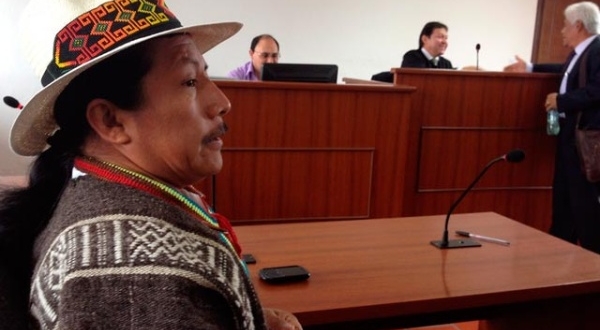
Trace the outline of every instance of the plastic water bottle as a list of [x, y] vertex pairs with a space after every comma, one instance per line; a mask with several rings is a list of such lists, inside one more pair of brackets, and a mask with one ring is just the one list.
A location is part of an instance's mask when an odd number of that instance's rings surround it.
[[555, 109], [551, 109], [551, 110], [547, 112], [547, 125], [546, 130], [548, 135], [558, 135], [559, 131], [560, 131], [559, 120], [559, 115], [557, 110]]

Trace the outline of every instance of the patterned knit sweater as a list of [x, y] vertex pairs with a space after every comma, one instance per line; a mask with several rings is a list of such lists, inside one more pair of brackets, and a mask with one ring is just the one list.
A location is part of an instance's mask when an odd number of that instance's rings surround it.
[[265, 329], [262, 309], [246, 271], [233, 250], [220, 239], [218, 232], [206, 226], [181, 209], [144, 192], [117, 184], [103, 181], [91, 176], [84, 176], [71, 181], [64, 193], [49, 224], [38, 238], [34, 247], [35, 267], [31, 285], [31, 312], [39, 328], [44, 329]]

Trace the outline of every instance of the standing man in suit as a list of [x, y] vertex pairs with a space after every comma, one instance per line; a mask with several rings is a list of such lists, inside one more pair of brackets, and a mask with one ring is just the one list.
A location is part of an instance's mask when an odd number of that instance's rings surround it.
[[404, 54], [401, 67], [416, 68], [427, 68], [448, 69], [452, 69], [453, 67], [450, 61], [442, 56], [446, 50], [448, 45], [448, 28], [445, 24], [438, 22], [428, 22], [422, 29], [419, 39], [419, 49], [410, 50]]
[[[600, 31], [600, 10], [594, 2], [585, 1], [569, 5], [564, 12], [565, 19], [562, 32], [564, 46], [574, 50], [564, 64], [531, 64], [518, 57], [516, 63], [507, 66], [504, 70], [520, 72], [529, 71], [562, 73], [563, 77], [558, 92], [548, 94], [545, 101], [545, 110], [557, 109], [560, 115], [560, 132], [557, 139], [557, 149], [555, 161], [555, 172], [553, 184], [553, 213], [550, 234], [573, 243], [578, 243], [585, 248], [600, 254], [600, 184], [588, 182], [581, 169], [575, 143], [575, 131], [579, 112], [581, 112], [580, 124], [595, 128], [600, 128], [600, 41], [598, 35]], [[585, 73], [585, 85], [580, 84], [580, 77]]]

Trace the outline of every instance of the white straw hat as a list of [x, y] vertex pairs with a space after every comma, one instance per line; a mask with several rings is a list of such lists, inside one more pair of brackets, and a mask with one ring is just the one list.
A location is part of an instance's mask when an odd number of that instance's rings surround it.
[[[13, 151], [20, 155], [31, 156], [41, 153], [47, 146], [46, 140], [58, 128], [54, 119], [53, 108], [57, 97], [69, 83], [73, 79], [82, 72], [101, 61], [123, 50], [152, 38], [173, 33], [188, 33], [202, 54], [236, 33], [243, 24], [231, 22], [182, 27], [180, 22], [168, 8], [163, 0], [31, 0], [24, 12], [21, 27], [26, 35], [24, 48], [30, 56], [30, 60], [37, 69], [38, 74], [42, 74], [42, 83], [45, 87], [32, 98], [21, 111], [12, 128], [10, 138], [10, 144]], [[45, 60], [39, 60], [49, 53], [51, 44], [53, 57], [48, 56]], [[55, 35], [48, 35], [48, 31], [57, 32]], [[54, 38], [54, 43], [49, 43], [48, 38]], [[38, 68], [45, 65], [45, 69]]]

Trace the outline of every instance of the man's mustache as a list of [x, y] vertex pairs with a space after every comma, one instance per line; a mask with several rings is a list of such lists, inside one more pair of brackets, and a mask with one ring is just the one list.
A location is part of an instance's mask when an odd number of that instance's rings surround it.
[[206, 136], [203, 138], [202, 142], [204, 143], [208, 143], [219, 137], [223, 136], [229, 129], [226, 123], [221, 123], [217, 128], [212, 131]]

